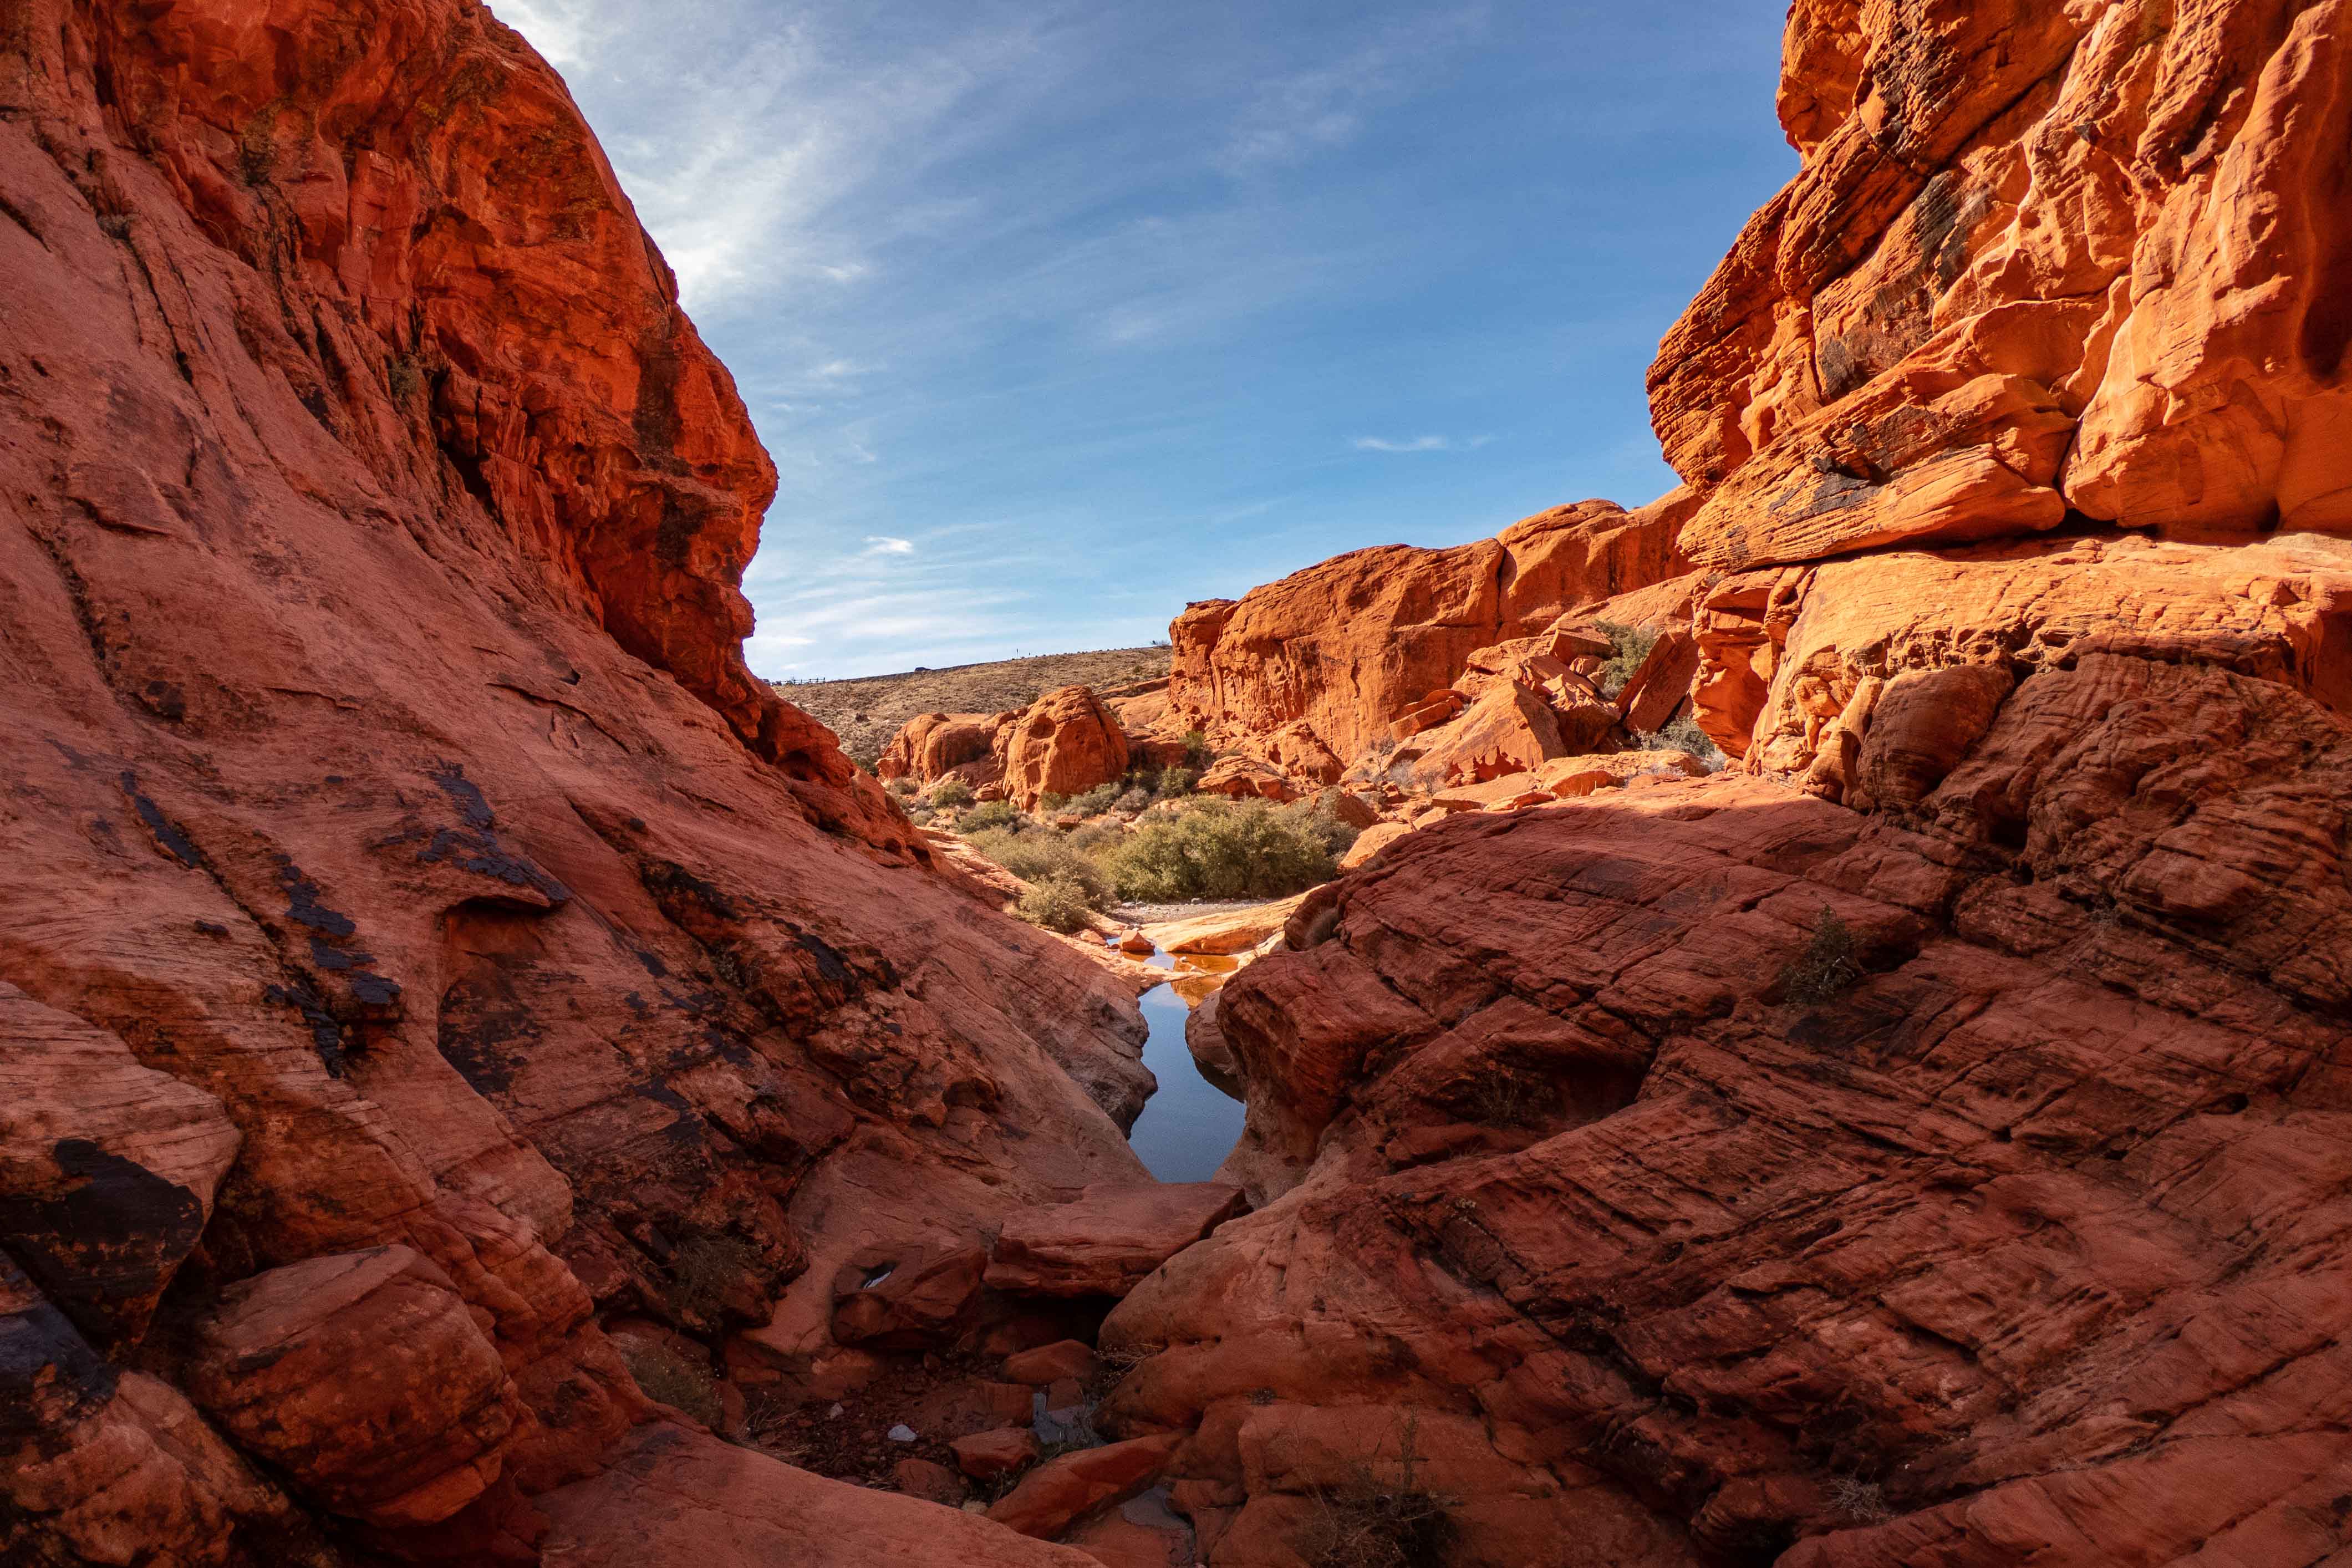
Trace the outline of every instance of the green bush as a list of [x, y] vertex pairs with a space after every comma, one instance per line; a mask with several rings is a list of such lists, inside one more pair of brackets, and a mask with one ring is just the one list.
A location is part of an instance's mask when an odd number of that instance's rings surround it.
[[901, 775], [887, 782], [886, 786], [889, 793], [903, 799], [918, 793], [919, 786], [910, 776]]
[[999, 829], [1016, 834], [1031, 825], [1024, 815], [1008, 801], [984, 802], [963, 813], [960, 819], [958, 832], [967, 836]]
[[975, 798], [971, 787], [961, 780], [950, 778], [942, 781], [931, 791], [930, 803], [936, 807], [958, 807], [971, 805]]
[[1075, 881], [1057, 876], [1029, 885], [1015, 904], [1015, 911], [1020, 919], [1045, 929], [1067, 935], [1087, 928], [1092, 908], [1087, 890]]
[[1126, 790], [1113, 804], [1112, 809], [1132, 816], [1140, 813], [1150, 805], [1153, 797], [1150, 790], [1139, 785]]
[[1329, 879], [1337, 871], [1330, 841], [1310, 814], [1278, 810], [1263, 802], [1200, 801], [1176, 813], [1149, 819], [1102, 856], [1113, 887], [1122, 899], [1145, 902], [1284, 897]]
[[1060, 808], [1064, 812], [1089, 817], [1098, 816], [1110, 809], [1119, 795], [1119, 786], [1114, 783], [1102, 784], [1067, 800]]
[[1613, 697], [1622, 690], [1656, 643], [1658, 635], [1655, 631], [1603, 621], [1595, 623], [1596, 629], [1610, 638], [1613, 651], [1595, 678], [1603, 694]]
[[1064, 881], [1077, 887], [1090, 909], [1105, 907], [1111, 900], [1111, 881], [1099, 866], [1069, 839], [1045, 831], [1017, 835], [1001, 828], [966, 836], [974, 849], [1025, 883], [1039, 884], [1048, 881]]
[[1171, 767], [1163, 771], [1158, 779], [1154, 793], [1161, 799], [1176, 798], [1190, 795], [1197, 783], [1197, 772], [1181, 767]]
[[1360, 831], [1322, 808], [1314, 800], [1295, 802], [1282, 809], [1285, 816], [1295, 819], [1303, 829], [1318, 836], [1335, 858], [1345, 853], [1354, 844]]

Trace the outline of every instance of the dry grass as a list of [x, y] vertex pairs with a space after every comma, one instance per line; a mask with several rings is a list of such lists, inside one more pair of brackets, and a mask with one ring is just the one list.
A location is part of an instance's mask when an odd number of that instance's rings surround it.
[[1421, 1458], [1416, 1450], [1417, 1421], [1410, 1415], [1404, 1421], [1396, 1483], [1382, 1484], [1365, 1465], [1343, 1487], [1318, 1489], [1314, 1494], [1316, 1508], [1294, 1543], [1312, 1568], [1443, 1568], [1459, 1532], [1454, 1516], [1456, 1501], [1427, 1489], [1418, 1481]]
[[1059, 654], [851, 679], [779, 684], [779, 694], [833, 728], [851, 758], [869, 768], [896, 732], [910, 719], [932, 711], [992, 713], [1027, 706], [1044, 692], [1076, 683], [1103, 689], [1163, 678], [1169, 673], [1170, 650], [1165, 645], [1088, 652]]

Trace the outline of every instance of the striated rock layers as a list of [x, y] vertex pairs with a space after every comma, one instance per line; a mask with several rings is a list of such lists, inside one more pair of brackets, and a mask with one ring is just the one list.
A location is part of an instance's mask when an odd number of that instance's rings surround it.
[[[1435, 1511], [1454, 1563], [1983, 1568], [2343, 1562], [2352, 1547], [2352, 560], [2346, 300], [2352, 300], [2352, 5], [2323, 0], [2025, 5], [1798, 0], [1780, 108], [1805, 163], [1669, 338], [1651, 380], [1658, 430], [1689, 484], [1680, 536], [1690, 700], [1736, 772], [1427, 823], [1299, 907], [1286, 941], [1221, 992], [1213, 1044], [1247, 1092], [1248, 1131], [1223, 1172], [1260, 1206], [1172, 1258], [1113, 1312], [1100, 1349], [1129, 1372], [1103, 1413], [1118, 1436], [1181, 1435], [1164, 1474], [1213, 1568], [1328, 1560], [1328, 1543]], [[1378, 637], [1309, 683], [1270, 640], [1217, 689], [1231, 721], [1265, 731], [1356, 689], [1382, 693], [1317, 732], [1389, 719]], [[1261, 591], [1261, 605], [1369, 569], [1357, 555]], [[1400, 590], [1429, 562], [1394, 556]]]
[[[1522, 520], [1494, 539], [1442, 551], [1390, 546], [1351, 552], [1231, 600], [1194, 604], [1171, 623], [1172, 667], [1168, 704], [1181, 725], [1307, 781], [1329, 784], [1393, 735], [1393, 727], [1460, 680], [1476, 651], [1545, 633], [1565, 619], [1588, 618], [1604, 601], [1660, 584], [1687, 570], [1674, 542], [1694, 499], [1680, 491], [1633, 514], [1605, 501], [1589, 501]], [[1647, 605], [1629, 605], [1622, 613], [1637, 621], [1653, 617]]]
[[555, 76], [474, 0], [195, 0], [136, 5], [27, 0], [0, 18], [0, 666], [6, 770], [0, 844], [0, 1557], [13, 1563], [290, 1563], [408, 1559], [633, 1561], [672, 1531], [730, 1563], [697, 1510], [729, 1508], [810, 1562], [902, 1560], [948, 1538], [972, 1563], [1076, 1561], [977, 1520], [950, 1523], [657, 1426], [599, 1321], [634, 1313], [773, 1378], [823, 1352], [836, 1273], [858, 1249], [909, 1256], [984, 1242], [1003, 1213], [1141, 1175], [1110, 1114], [1147, 1084], [1127, 991], [1075, 951], [997, 917], [929, 872], [918, 835], [818, 727], [745, 674], [739, 579], [772, 477], [730, 383], [677, 310], [674, 287]]

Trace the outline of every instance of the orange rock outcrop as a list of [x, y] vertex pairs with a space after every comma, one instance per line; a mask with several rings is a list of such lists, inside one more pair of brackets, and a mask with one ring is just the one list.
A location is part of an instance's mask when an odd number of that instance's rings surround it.
[[[2352, 6], [2283, 0], [2048, 5], [1797, 0], [1790, 19], [1780, 112], [1805, 162], [1667, 339], [1651, 380], [1656, 426], [1686, 488], [1681, 599], [1622, 712], [1679, 696], [1738, 767], [1545, 801], [1542, 767], [1455, 789], [1292, 918], [1286, 944], [1230, 980], [1202, 1036], [1248, 1099], [1248, 1128], [1223, 1172], [1258, 1204], [1145, 1280], [1105, 1325], [1105, 1355], [1137, 1363], [1104, 1407], [1114, 1432], [1189, 1433], [1163, 1474], [1213, 1566], [1309, 1554], [1349, 1488], [1442, 1499], [1458, 1562], [1888, 1568], [2332, 1562], [2352, 1547], [2340, 1500], [2352, 1493], [2352, 1123], [2346, 1121], [2352, 825], [2352, 388], [2345, 380]], [[1460, 703], [1386, 687], [1379, 635], [1305, 682], [1270, 641], [1213, 688], [1236, 733], [1265, 731], [1302, 692], [1372, 691], [1355, 722], [1411, 721], [1412, 744], [1469, 722]], [[1529, 681], [1444, 680], [1482, 706], [1495, 767], [1543, 747]], [[1359, 571], [1347, 556], [1259, 593], [1268, 605]], [[1192, 612], [1212, 647], [1239, 611]]]
[[1692, 500], [1679, 493], [1631, 514], [1606, 501], [1589, 501], [1522, 520], [1494, 539], [1441, 551], [1392, 546], [1351, 552], [1231, 600], [1193, 604], [1171, 624], [1171, 711], [1213, 742], [1264, 760], [1311, 784], [1329, 784], [1390, 735], [1392, 724], [1459, 679], [1473, 651], [1545, 631], [1566, 616], [1686, 572], [1674, 542]]
[[0, 806], [0, 1557], [11, 1563], [514, 1562], [630, 1562], [736, 1527], [811, 1563], [871, 1563], [953, 1541], [963, 1562], [1081, 1561], [992, 1525], [822, 1481], [659, 1423], [601, 1321], [651, 1318], [714, 1371], [776, 1381], [832, 1355], [833, 1280], [853, 1252], [906, 1255], [992, 1236], [1002, 1214], [1142, 1173], [1115, 1120], [1148, 1086], [1129, 984], [934, 876], [919, 835], [816, 725], [746, 675], [740, 577], [773, 481], [749, 421], [555, 74], [475, 0], [188, 0], [163, 5], [26, 0], [0, 25], [0, 668], [8, 793]]

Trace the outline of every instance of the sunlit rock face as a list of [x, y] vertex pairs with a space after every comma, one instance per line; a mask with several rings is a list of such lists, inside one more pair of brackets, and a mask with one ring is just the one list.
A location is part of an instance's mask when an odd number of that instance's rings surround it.
[[[1109, 1114], [1145, 1083], [1128, 986], [934, 875], [918, 834], [818, 726], [746, 674], [738, 587], [773, 479], [730, 382], [678, 310], [674, 286], [554, 73], [472, 0], [188, 0], [166, 5], [27, 0], [0, 17], [0, 662], [6, 772], [0, 860], [0, 1557], [11, 1562], [331, 1563], [348, 1549], [467, 1562], [530, 1560], [549, 1524], [530, 1498], [601, 1474], [648, 1406], [598, 1324], [615, 1312], [656, 1319], [751, 1363], [789, 1369], [824, 1346], [834, 1275], [854, 1249], [966, 1243], [1053, 1194], [1142, 1175]], [[808, 1561], [874, 1562], [915, 1527], [840, 1510]], [[619, 1482], [565, 1516], [573, 1551], [627, 1555], [589, 1528], [628, 1513]], [[971, 1561], [1070, 1562], [975, 1522]], [[666, 1445], [629, 1442], [632, 1483], [662, 1496]], [[783, 1485], [772, 1460], [743, 1455], [748, 1484]]]
[[[1790, 15], [1780, 110], [1804, 162], [1667, 339], [1651, 381], [1656, 425], [1685, 489], [1689, 712], [1735, 761], [1726, 774], [1423, 823], [1301, 907], [1287, 943], [1227, 983], [1213, 1016], [1218, 1055], [1248, 1095], [1248, 1132], [1224, 1170], [1260, 1206], [1174, 1258], [1113, 1312], [1105, 1353], [1139, 1362], [1107, 1406], [1120, 1432], [1187, 1431], [1171, 1468], [1213, 1565], [1307, 1560], [1364, 1492], [1438, 1500], [1459, 1563], [1888, 1568], [2328, 1562], [2352, 1546], [2352, 438], [2344, 368], [2352, 248], [2352, 6], [2329, 4], [1800, 4]], [[1192, 611], [1213, 646], [1237, 608]]]

